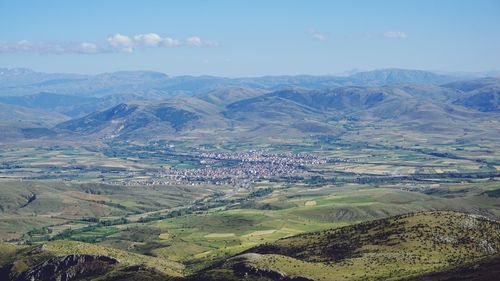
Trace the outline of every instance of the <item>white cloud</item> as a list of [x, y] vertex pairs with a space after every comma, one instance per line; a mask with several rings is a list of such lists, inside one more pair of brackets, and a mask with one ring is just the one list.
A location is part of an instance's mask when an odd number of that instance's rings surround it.
[[134, 43], [133, 39], [128, 36], [119, 34], [114, 34], [116, 35], [109, 36], [106, 41], [111, 47], [116, 49], [117, 50], [125, 52], [131, 52], [133, 51]]
[[162, 41], [162, 45], [166, 47], [173, 47], [180, 46], [181, 44], [179, 40], [177, 39], [172, 38], [168, 37], [165, 37]]
[[314, 29], [310, 29], [309, 31], [308, 29], [308, 34], [315, 40], [317, 41], [324, 42], [328, 40], [328, 35], [325, 33], [320, 32]]
[[108, 44], [112, 47], [118, 49], [123, 49], [131, 51], [138, 47], [147, 47], [151, 48], [158, 47], [171, 47], [180, 46], [181, 44], [179, 40], [174, 38], [169, 37], [161, 38], [159, 34], [153, 33], [149, 33], [145, 34], [139, 34], [132, 37], [126, 36], [119, 34], [113, 35], [115, 36], [108, 37]]
[[148, 47], [157, 47], [162, 41], [163, 40], [158, 34], [154, 33], [149, 33], [147, 34], [143, 34], [135, 35], [134, 38], [134, 43], [138, 45], [142, 45]]
[[178, 39], [170, 37], [162, 37], [155, 33], [138, 34], [133, 36], [124, 35], [118, 33], [107, 37], [105, 43], [101, 44], [92, 42], [35, 42], [24, 40], [13, 42], [0, 42], [0, 53], [32, 52], [39, 53], [46, 53], [57, 54], [70, 53], [93, 54], [119, 52], [124, 52], [131, 53], [137, 49], [152, 48], [163, 48], [183, 46], [210, 47], [216, 47], [220, 44], [214, 41], [203, 41], [199, 36], [192, 36], [187, 38], [182, 42]]
[[98, 47], [97, 44], [93, 43], [85, 42], [81, 42], [83, 43], [80, 43], [79, 47], [82, 53], [86, 53], [90, 54], [99, 52], [98, 51]]
[[187, 45], [192, 46], [201, 46], [202, 44], [202, 39], [201, 41], [200, 37], [196, 36], [191, 36], [193, 37], [186, 38], [186, 40], [185, 40]]
[[386, 31], [388, 32], [384, 32], [382, 35], [383, 38], [392, 39], [404, 39], [408, 37], [407, 33], [400, 31]]

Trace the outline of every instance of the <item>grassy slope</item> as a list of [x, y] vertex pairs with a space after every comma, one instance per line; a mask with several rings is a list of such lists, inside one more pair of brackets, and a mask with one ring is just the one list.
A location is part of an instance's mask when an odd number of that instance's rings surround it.
[[[235, 209], [213, 211], [203, 214], [184, 216], [151, 223], [148, 227], [162, 229], [162, 235], [151, 238], [151, 243], [156, 243], [157, 247], [151, 253], [158, 256], [169, 256], [176, 260], [193, 262], [199, 260], [217, 259], [226, 255], [233, 255], [256, 245], [301, 233], [348, 225], [354, 223], [413, 212], [443, 210], [457, 210], [474, 213], [481, 213], [485, 210], [495, 211], [495, 201], [490, 197], [473, 195], [445, 198], [387, 188], [367, 189], [353, 187], [345, 188], [324, 187], [316, 189], [293, 188], [276, 191], [270, 196], [246, 203]], [[123, 242], [124, 236], [113, 235], [110, 240], [117, 239]]]
[[[2, 181], [0, 183], [1, 194], [0, 201], [0, 239], [7, 239], [18, 238], [24, 233], [34, 228], [39, 228], [46, 225], [63, 224], [71, 220], [80, 219], [84, 217], [117, 217], [169, 208], [185, 204], [199, 198], [207, 195], [210, 191], [206, 189], [172, 186], [138, 187], [115, 186], [102, 184], [72, 184], [59, 181]], [[31, 194], [36, 194], [36, 199], [26, 205]]]
[[[495, 199], [482, 195], [481, 189], [470, 194], [460, 188], [460, 193], [443, 197], [426, 195], [421, 193], [404, 191], [394, 188], [373, 188], [369, 189], [353, 186], [343, 188], [326, 186], [319, 188], [296, 187], [283, 189], [277, 188], [273, 194], [228, 209], [220, 208], [201, 213], [187, 215], [145, 223], [131, 223], [122, 225], [104, 226], [89, 230], [75, 231], [69, 239], [80, 239], [99, 235], [100, 245], [169, 259], [185, 263], [190, 271], [198, 269], [210, 263], [239, 253], [257, 245], [306, 232], [317, 231], [344, 226], [359, 222], [413, 212], [441, 210], [456, 210], [479, 214], [486, 212], [498, 213]], [[475, 190], [477, 186], [473, 185], [469, 189]]]
[[[257, 280], [262, 281], [276, 279], [268, 274], [278, 273], [287, 276], [301, 276], [318, 280], [398, 280], [412, 276], [437, 280], [464, 272], [472, 276], [478, 276], [466, 264], [481, 262], [490, 257], [498, 257], [500, 246], [500, 226], [498, 222], [474, 215], [452, 212], [430, 212], [397, 216], [338, 228], [302, 234], [282, 239], [255, 247], [222, 263], [188, 277], [181, 277], [185, 267], [178, 262], [167, 260], [168, 252], [161, 258], [147, 256], [93, 244], [70, 241], [56, 241], [44, 243], [43, 246], [23, 247], [0, 244], [1, 257], [0, 265], [14, 262], [14, 271], [20, 272], [50, 257], [71, 254], [94, 254], [112, 256], [121, 261], [119, 266], [97, 280], [164, 280], [171, 276], [178, 276], [178, 280], [239, 280], [242, 274], [249, 273], [247, 280]], [[235, 217], [228, 217], [222, 222], [228, 229], [239, 227], [233, 224], [239, 224]], [[204, 225], [199, 225], [201, 230], [215, 221], [211, 220]], [[484, 262], [483, 266], [496, 264], [494, 260]], [[429, 275], [424, 275], [432, 272], [439, 272]]]
[[484, 259], [478, 263], [469, 264], [462, 266], [458, 268], [435, 272], [407, 279], [404, 281], [485, 281], [496, 280], [500, 273], [500, 256], [497, 255], [496, 257]]
[[239, 256], [228, 262], [220, 270], [233, 268], [237, 265], [243, 265], [247, 268], [277, 272], [281, 272], [289, 276], [302, 276], [320, 280], [396, 280], [406, 277], [460, 266], [465, 263], [477, 261], [489, 256], [498, 255], [500, 247], [500, 223], [476, 216], [452, 212], [434, 212], [399, 216], [354, 225], [341, 228], [304, 234], [283, 239], [248, 250], [246, 254]]

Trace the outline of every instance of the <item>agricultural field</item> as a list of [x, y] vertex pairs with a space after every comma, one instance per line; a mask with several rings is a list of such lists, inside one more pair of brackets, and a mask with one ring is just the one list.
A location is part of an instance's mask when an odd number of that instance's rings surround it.
[[[248, 193], [238, 195], [245, 200], [235, 203], [227, 202], [207, 209], [201, 208], [191, 213], [169, 217], [170, 211], [160, 211], [124, 216], [127, 221], [119, 221], [112, 225], [101, 224], [91, 227], [92, 223], [74, 221], [59, 226], [47, 227], [55, 234], [71, 228], [62, 239], [82, 241], [92, 241], [104, 246], [160, 257], [195, 265], [191, 270], [198, 268], [204, 264], [231, 256], [255, 246], [302, 233], [344, 226], [363, 221], [409, 213], [439, 210], [453, 210], [480, 214], [498, 220], [500, 210], [496, 198], [487, 192], [498, 190], [497, 185], [465, 184], [460, 186], [448, 184], [441, 186], [437, 194], [426, 194], [422, 192], [405, 190], [397, 186], [382, 186], [375, 188], [367, 188], [362, 185], [351, 184], [343, 186], [296, 186], [292, 187], [275, 185], [271, 194], [253, 199], [248, 199]], [[102, 216], [102, 222], [119, 216]]]
[[[0, 185], [2, 192], [0, 204], [1, 209], [0, 218], [1, 240], [19, 239], [30, 231], [34, 231], [32, 237], [42, 237], [55, 235], [67, 229], [77, 229], [90, 224], [93, 219], [99, 218], [110, 221], [124, 219], [131, 215], [169, 209], [209, 196], [214, 191], [209, 187], [201, 188], [185, 186], [124, 187], [107, 185], [99, 183], [85, 183], [81, 184], [49, 180], [41, 181], [29, 181], [1, 180]], [[41, 229], [49, 225], [51, 229]]]
[[[495, 142], [479, 145], [426, 143], [408, 136], [403, 145], [398, 138], [373, 139], [369, 142], [329, 138], [276, 140], [272, 142], [255, 139], [242, 142], [198, 143], [180, 142], [112, 143], [90, 149], [82, 147], [60, 147], [29, 149], [5, 149], [1, 151], [2, 159], [0, 214], [1, 239], [22, 247], [42, 245], [64, 245], [65, 253], [73, 251], [75, 243], [89, 243], [105, 255], [116, 252], [148, 257], [151, 261], [143, 271], [147, 276], [186, 276], [203, 276], [207, 278], [214, 272], [205, 270], [236, 256], [242, 256], [218, 269], [235, 276], [235, 265], [281, 272], [291, 276], [311, 276], [319, 281], [333, 275], [340, 280], [372, 279], [415, 275], [446, 269], [446, 257], [422, 256], [418, 259], [429, 259], [418, 268], [402, 265], [371, 270], [370, 276], [359, 273], [379, 258], [369, 256], [342, 262], [335, 266], [328, 263], [315, 263], [277, 254], [245, 254], [266, 245], [301, 235], [346, 227], [375, 220], [422, 212], [451, 211], [473, 214], [495, 221], [500, 219], [498, 199], [500, 188], [500, 173], [496, 168], [498, 161]], [[126, 274], [123, 267], [109, 271], [112, 276]], [[158, 261], [175, 263], [174, 269], [168, 269]], [[137, 266], [137, 259], [132, 258], [125, 266]], [[493, 151], [487, 159], [480, 156], [486, 151]], [[383, 258], [395, 258], [396, 254], [389, 252]], [[310, 268], [300, 274], [295, 268]], [[415, 255], [397, 253], [407, 258]], [[312, 276], [315, 271], [326, 275]]]

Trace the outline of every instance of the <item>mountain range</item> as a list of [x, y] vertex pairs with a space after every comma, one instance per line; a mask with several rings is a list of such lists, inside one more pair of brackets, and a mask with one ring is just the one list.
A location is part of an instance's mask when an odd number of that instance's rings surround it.
[[229, 78], [210, 76], [170, 76], [160, 72], [144, 71], [124, 71], [92, 75], [45, 73], [36, 72], [28, 69], [12, 69], [0, 68], [0, 96], [24, 95], [42, 92], [87, 96], [102, 96], [102, 95], [131, 93], [143, 95], [159, 95], [194, 94], [204, 91], [212, 90], [218, 87], [237, 86], [259, 89], [264, 89], [268, 91], [277, 90], [287, 87], [328, 88], [351, 85], [364, 86], [382, 85], [402, 83], [444, 83], [465, 79], [461, 77], [450, 76], [419, 70], [389, 69], [355, 73], [349, 76], [313, 76], [309, 75], [287, 76], [271, 76], [240, 78]]
[[[0, 101], [3, 117], [2, 126], [10, 127], [10, 131], [17, 131], [18, 136], [32, 138], [56, 135], [66, 139], [80, 138], [84, 136], [103, 139], [142, 140], [206, 134], [240, 135], [249, 137], [278, 134], [302, 135], [319, 134], [335, 135], [344, 133], [346, 127], [345, 123], [354, 124], [366, 123], [395, 125], [410, 130], [423, 132], [473, 130], [471, 121], [496, 120], [500, 117], [500, 78], [483, 78], [470, 80], [415, 70], [390, 69], [356, 73], [346, 77], [324, 76], [286, 76], [246, 78], [193, 77], [189, 76], [173, 77], [154, 72], [121, 72], [97, 75], [44, 74], [26, 70], [0, 70], [0, 81], [4, 82], [0, 88]], [[51, 92], [36, 92], [39, 90], [51, 90]], [[4, 95], [10, 90], [13, 95]]]

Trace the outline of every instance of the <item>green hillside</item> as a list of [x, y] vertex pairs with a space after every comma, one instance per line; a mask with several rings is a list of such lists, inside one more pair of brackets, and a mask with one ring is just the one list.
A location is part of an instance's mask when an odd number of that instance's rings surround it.
[[[306, 278], [297, 280], [400, 280], [405, 277], [422, 275], [428, 272], [442, 271], [446, 269], [452, 269], [490, 257], [497, 256], [500, 250], [500, 223], [478, 216], [453, 212], [430, 212], [397, 216], [324, 231], [303, 234], [283, 239], [256, 247], [232, 258], [218, 267], [203, 273], [204, 276], [216, 276], [216, 272], [235, 276], [252, 275], [276, 279], [280, 276], [288, 278]], [[213, 280], [223, 280], [218, 277]]]
[[0, 180], [1, 195], [0, 202], [0, 240], [18, 239], [29, 231], [50, 225], [55, 226], [56, 230], [48, 232], [39, 231], [31, 237], [35, 239], [48, 235], [54, 235], [65, 230], [82, 228], [91, 223], [84, 218], [101, 218], [108, 221], [123, 220], [131, 215], [176, 207], [208, 195], [211, 190], [191, 187], [170, 186], [166, 187], [162, 186], [146, 187], [142, 188], [110, 185], [97, 183], [85, 183], [81, 184], [52, 181], [16, 181]]

